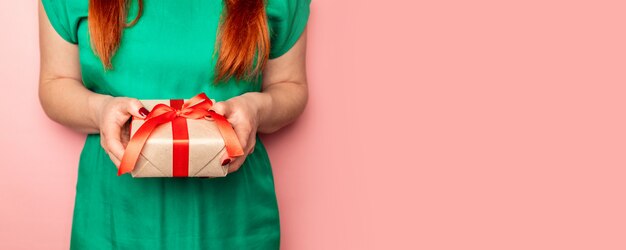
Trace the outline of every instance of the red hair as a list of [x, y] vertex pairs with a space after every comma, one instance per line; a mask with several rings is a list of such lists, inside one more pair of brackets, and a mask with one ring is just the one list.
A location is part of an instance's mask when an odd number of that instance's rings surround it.
[[[264, 0], [225, 0], [225, 9], [220, 21], [216, 44], [216, 50], [218, 57], [215, 68], [215, 82], [227, 81], [232, 77], [238, 80], [244, 79], [249, 80], [259, 76], [268, 59], [270, 43]], [[89, 31], [94, 52], [100, 59], [106, 69], [112, 69], [112, 58], [119, 47], [123, 29], [136, 24], [143, 12], [143, 1], [139, 0], [139, 10], [137, 15], [131, 23], [126, 23], [129, 3], [125, 0], [89, 0]]]

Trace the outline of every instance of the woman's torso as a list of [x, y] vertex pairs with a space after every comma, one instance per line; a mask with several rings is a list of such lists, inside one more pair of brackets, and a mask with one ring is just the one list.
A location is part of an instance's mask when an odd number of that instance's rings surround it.
[[[71, 249], [278, 249], [280, 234], [278, 210], [271, 165], [263, 143], [257, 136], [255, 149], [239, 170], [223, 178], [202, 179], [196, 178], [133, 178], [129, 175], [117, 176], [115, 167], [100, 145], [99, 134], [92, 134], [87, 137], [80, 159], [72, 231]], [[90, 90], [102, 94], [147, 99], [189, 98], [202, 92], [218, 102], [248, 92], [261, 90], [260, 82], [232, 81], [217, 85], [213, 84], [216, 57], [214, 51], [218, 26], [223, 7], [222, 0], [146, 0], [141, 18], [135, 25], [125, 30], [118, 50], [112, 61], [113, 69], [105, 72], [99, 59], [92, 51], [88, 31], [88, 0], [43, 0], [54, 27], [64, 38], [78, 45], [83, 83]], [[268, 0], [267, 10], [271, 39], [270, 58], [278, 57], [287, 51], [295, 42], [304, 28], [308, 17], [309, 0]], [[137, 0], [132, 0], [127, 21], [133, 20], [137, 12]]]

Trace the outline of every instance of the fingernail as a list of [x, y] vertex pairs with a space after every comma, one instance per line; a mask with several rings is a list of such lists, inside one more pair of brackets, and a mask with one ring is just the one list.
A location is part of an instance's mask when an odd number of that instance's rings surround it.
[[228, 158], [226, 159], [222, 162], [222, 166], [224, 166], [230, 163], [232, 161], [230, 160], [232, 159]]
[[149, 112], [145, 107], [143, 107], [139, 109], [139, 113], [143, 116], [145, 117], [146, 116], [150, 113]]

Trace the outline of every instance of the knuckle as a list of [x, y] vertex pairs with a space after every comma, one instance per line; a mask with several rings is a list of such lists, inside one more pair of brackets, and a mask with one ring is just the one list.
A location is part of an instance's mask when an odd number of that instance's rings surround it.
[[124, 105], [124, 98], [122, 97], [119, 97], [115, 98], [115, 100], [111, 102], [111, 105], [116, 108], [118, 108]]
[[133, 99], [124, 97], [124, 98], [121, 99], [119, 103], [118, 101], [118, 106], [117, 106], [119, 110], [123, 110], [125, 111], [131, 107], [132, 107], [133, 103]]
[[230, 167], [229, 168], [229, 172], [231, 173], [236, 171], [241, 167], [239, 166], [232, 166]]
[[225, 106], [223, 102], [219, 102], [215, 104], [214, 104], [212, 108], [212, 110], [213, 110], [219, 114], [224, 115]]
[[106, 136], [102, 131], [100, 134], [100, 143], [103, 147], [105, 144]]
[[128, 107], [131, 108], [139, 107], [143, 106], [141, 102], [137, 99], [130, 99], [130, 101]]
[[250, 126], [242, 126], [241, 130], [244, 134], [249, 135], [252, 131], [252, 127]]
[[103, 143], [107, 143], [106, 142], [109, 138], [109, 132], [105, 131], [104, 131], [102, 132], [101, 133], [101, 139]]
[[107, 147], [108, 148], [112, 146], [115, 142], [115, 140], [110, 138], [107, 138], [105, 141], [105, 143]]

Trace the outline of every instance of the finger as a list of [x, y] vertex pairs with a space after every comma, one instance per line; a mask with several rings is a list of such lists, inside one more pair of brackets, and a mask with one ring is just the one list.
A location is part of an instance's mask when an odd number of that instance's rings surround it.
[[[250, 129], [242, 128], [242, 126], [236, 126], [238, 127], [234, 127], [235, 134], [236, 134], [240, 144], [244, 152], [244, 153], [248, 151], [247, 149], [248, 139], [250, 136], [250, 132], [249, 134]], [[222, 166], [224, 166], [228, 164], [228, 163], [242, 157], [237, 157], [234, 159], [229, 157], [227, 153], [226, 153], [222, 156], [221, 160]]]
[[[225, 166], [229, 164], [229, 162], [232, 166], [232, 162], [236, 160], [245, 156], [246, 155], [232, 158], [229, 156], [227, 152], [225, 152], [222, 157], [220, 161], [222, 166]], [[240, 139], [240, 143], [243, 149], [244, 149], [244, 153], [247, 152], [245, 145], [246, 145], [245, 141], [241, 139], [241, 136], [238, 136], [239, 140]], [[241, 142], [242, 140], [244, 143]]]
[[242, 157], [238, 157], [233, 161], [231, 162], [229, 167], [228, 169], [228, 173], [231, 173], [236, 171], [240, 169], [244, 162], [246, 158], [245, 156], [240, 156]]
[[257, 135], [255, 131], [255, 134], [252, 136], [253, 140], [251, 142], [252, 146], [249, 148], [251, 148], [249, 153], [247, 154], [249, 155], [253, 153], [255, 151], [257, 139]]
[[119, 166], [121, 163], [121, 161], [114, 156], [109, 152], [107, 150], [107, 153], [111, 160], [118, 169], [119, 167]]
[[100, 143], [102, 148], [116, 166], [116, 167], [119, 166], [120, 162], [120, 160], [118, 159], [110, 153], [110, 151], [108, 148], [106, 141], [106, 137], [101, 131], [100, 136]]
[[129, 100], [127, 104], [127, 112], [132, 115], [136, 117], [139, 117], [144, 118], [148, 115], [148, 111], [139, 100], [131, 98], [127, 99]]
[[230, 112], [230, 106], [224, 101], [222, 102], [218, 102], [213, 105], [211, 109], [212, 110], [221, 115], [225, 117], [229, 116]]
[[221, 166], [225, 166], [228, 165], [233, 162], [234, 159], [229, 157], [228, 153], [226, 152], [225, 152], [222, 157], [220, 161], [221, 165]]
[[[250, 146], [251, 144], [253, 148], [254, 146], [254, 140], [250, 143], [251, 140], [248, 138], [255, 138], [248, 132], [246, 132], [246, 129], [239, 129], [238, 133], [236, 129], [234, 134], [238, 134], [237, 138], [239, 139], [239, 143], [241, 144], [241, 148], [243, 149], [244, 155], [238, 157], [232, 158], [228, 156], [228, 153], [224, 153], [221, 160], [222, 166], [226, 166], [226, 165], [230, 164], [229, 169], [235, 164], [236, 166], [236, 162], [241, 161], [241, 158], [245, 158], [245, 156], [250, 153], [245, 153], [246, 152], [250, 152]], [[240, 133], [243, 136], [239, 136]]]
[[110, 153], [113, 156], [119, 160], [121, 160], [124, 152], [124, 148], [121, 142], [121, 127], [113, 123], [110, 125], [103, 128], [102, 133], [104, 137], [106, 148]]
[[110, 139], [109, 138], [109, 142], [107, 142], [109, 149], [109, 153], [112, 157], [112, 160], [114, 157], [114, 164], [115, 162], [118, 167], [120, 163], [124, 152], [123, 145], [118, 140]]
[[100, 135], [100, 142], [101, 146], [105, 152], [116, 166], [116, 167], [119, 166], [120, 162], [120, 159], [119, 159], [112, 154], [109, 149], [107, 144], [107, 140], [105, 134], [101, 132]]
[[123, 154], [124, 150], [123, 146], [119, 140], [116, 140], [112, 138], [107, 138], [106, 141], [107, 139], [106, 145], [107, 143], [107, 149], [109, 153], [112, 157], [114, 157], [119, 161], [121, 161]]
[[100, 142], [101, 146], [107, 153], [108, 155], [108, 150], [107, 148], [104, 140], [105, 136], [102, 132], [101, 130], [100, 135]]
[[256, 141], [256, 137], [255, 134], [251, 134], [247, 142], [247, 150], [245, 150], [245, 151], [247, 155], [251, 154], [254, 149]]
[[233, 128], [242, 148], [245, 153], [248, 145], [248, 143], [249, 139], [251, 135], [252, 129], [248, 126], [241, 124], [236, 124]]

